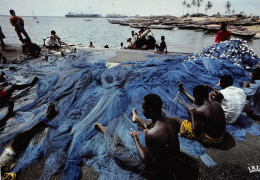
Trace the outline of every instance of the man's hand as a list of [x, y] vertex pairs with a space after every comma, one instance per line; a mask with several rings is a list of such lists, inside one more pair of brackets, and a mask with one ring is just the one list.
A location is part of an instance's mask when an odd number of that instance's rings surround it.
[[188, 111], [189, 115], [192, 116], [194, 115], [195, 109], [193, 108], [189, 108]]
[[243, 88], [247, 88], [250, 87], [249, 82], [244, 82], [243, 84]]
[[138, 137], [140, 133], [141, 132], [135, 131], [131, 128], [131, 132], [130, 133], [132, 137], [134, 140], [138, 140]]
[[177, 85], [179, 85], [179, 88], [182, 93], [186, 92], [185, 91], [185, 90], [182, 83], [181, 82]]
[[216, 99], [217, 94], [216, 91], [212, 91], [210, 94], [210, 99], [213, 101], [217, 100]]

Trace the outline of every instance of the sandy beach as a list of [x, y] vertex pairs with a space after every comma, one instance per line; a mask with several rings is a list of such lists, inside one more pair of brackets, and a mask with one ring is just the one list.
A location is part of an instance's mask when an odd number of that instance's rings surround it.
[[[195, 170], [196, 168], [194, 179], [197, 179], [196, 176], [200, 179], [260, 179], [260, 172], [249, 173], [248, 167], [260, 165], [260, 137], [247, 134], [245, 140], [246, 141], [239, 141], [231, 135], [227, 133], [223, 142], [218, 146], [214, 148], [212, 147], [205, 147], [207, 153], [217, 165], [212, 167], [207, 167], [202, 160], [186, 154], [184, 159], [192, 159], [186, 161], [191, 163]], [[147, 56], [155, 55], [157, 60], [165, 59], [167, 57], [192, 55], [187, 53], [173, 52], [169, 52], [166, 54], [157, 54], [153, 51], [122, 49], [104, 49], [88, 48], [76, 46], [71, 46], [64, 49], [65, 58], [67, 57], [76, 56], [73, 52], [74, 48], [76, 48], [76, 53], [82, 52], [85, 53], [93, 53], [96, 55], [89, 56], [90, 60], [99, 58], [102, 59], [105, 55], [106, 66], [109, 68], [116, 66], [123, 62], [136, 61], [143, 61], [147, 60]], [[13, 45], [7, 44], [7, 51], [0, 51], [7, 59], [10, 62], [14, 60], [29, 61], [33, 64], [48, 63], [52, 63], [56, 61], [59, 61], [63, 58], [60, 52], [49, 51], [45, 49], [42, 49], [42, 55], [37, 58], [32, 58], [23, 54], [21, 50], [21, 45]], [[45, 168], [46, 158], [44, 157], [38, 160], [27, 168], [17, 174], [18, 179], [33, 180], [40, 178]], [[86, 180], [94, 180], [99, 178], [99, 174], [90, 167], [84, 166], [81, 167], [81, 179]], [[20, 99], [15, 105], [15, 109], [19, 108], [30, 102], [33, 97], [36, 93], [36, 89], [35, 87], [30, 90], [31, 95], [24, 99]], [[23, 68], [27, 68], [22, 65], [16, 64], [14, 65], [9, 64], [5, 65], [1, 65], [1, 69], [5, 71], [11, 67], [15, 67], [18, 71]], [[61, 174], [57, 174], [51, 177], [51, 179], [57, 180], [62, 178]], [[14, 77], [18, 76], [22, 82], [20, 75], [16, 72], [10, 72]], [[44, 75], [43, 72], [36, 72], [40, 79]], [[28, 73], [27, 79], [33, 78], [33, 72]], [[48, 62], [45, 61], [46, 54], [48, 57]], [[259, 125], [260, 125], [260, 121], [253, 121]], [[6, 110], [1, 110], [0, 113], [3, 114]], [[48, 71], [49, 74], [54, 73], [54, 71]], [[184, 174], [190, 170], [186, 171], [182, 169]]]

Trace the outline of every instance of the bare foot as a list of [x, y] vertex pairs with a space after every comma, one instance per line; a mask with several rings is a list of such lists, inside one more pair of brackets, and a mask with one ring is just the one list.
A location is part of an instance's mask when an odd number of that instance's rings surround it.
[[31, 88], [32, 87], [36, 84], [39, 79], [36, 75], [30, 84]]
[[50, 120], [54, 118], [59, 112], [55, 110], [55, 104], [52, 102], [50, 102], [48, 108], [46, 112], [46, 117]]
[[98, 123], [95, 123], [94, 125], [95, 129], [99, 130], [100, 131], [104, 134], [106, 131], [107, 127], [105, 127], [102, 125]]
[[185, 90], [182, 83], [181, 82], [178, 84], [181, 92], [184, 93], [185, 91]]
[[139, 121], [139, 117], [136, 111], [136, 108], [134, 108], [132, 112], [133, 116], [132, 118], [132, 122], [138, 122]]

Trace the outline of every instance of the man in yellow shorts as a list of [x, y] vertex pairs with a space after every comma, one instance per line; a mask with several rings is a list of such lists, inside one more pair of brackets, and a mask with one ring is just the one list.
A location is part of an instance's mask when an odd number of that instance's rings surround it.
[[[189, 94], [183, 87], [182, 83], [179, 83], [180, 91], [186, 95], [188, 99], [198, 106], [194, 107], [192, 105], [186, 106], [192, 122], [188, 122], [188, 120], [183, 120], [178, 118], [174, 118], [180, 126], [180, 136], [192, 139], [196, 139], [201, 142], [207, 144], [213, 144], [222, 142], [225, 131], [226, 122], [225, 119], [225, 115], [220, 103], [215, 101], [211, 101], [209, 98], [208, 87], [201, 85], [197, 86], [193, 89], [193, 93], [194, 97]], [[182, 104], [186, 104], [179, 99], [178, 100]]]

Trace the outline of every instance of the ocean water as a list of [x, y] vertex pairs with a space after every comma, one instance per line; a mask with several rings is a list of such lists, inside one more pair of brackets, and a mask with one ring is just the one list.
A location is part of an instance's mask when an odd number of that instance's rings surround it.
[[[122, 41], [126, 46], [126, 40], [131, 36], [131, 30], [139, 31], [133, 28], [129, 26], [123, 26], [116, 24], [110, 24], [106, 18], [92, 18], [91, 21], [86, 21], [82, 18], [49, 17], [37, 17], [39, 22], [40, 23], [36, 23], [36, 19], [32, 17], [23, 17], [25, 24], [25, 29], [33, 41], [40, 45], [43, 44], [43, 40], [50, 36], [50, 31], [55, 30], [57, 34], [61, 39], [62, 41], [73, 44], [80, 44], [87, 46], [91, 40], [96, 48], [107, 45], [111, 48], [118, 48]], [[202, 31], [186, 30], [182, 30], [175, 28], [172, 30], [159, 30], [153, 29], [152, 32], [157, 42], [160, 43], [160, 38], [163, 34], [166, 39], [166, 43], [169, 51], [175, 52], [198, 53], [205, 47], [214, 43], [215, 34], [206, 34]], [[9, 21], [10, 16], [0, 16], [0, 23], [2, 30], [6, 37], [5, 42], [11, 44], [21, 44], [13, 27]], [[254, 39], [248, 40], [248, 44], [251, 49], [260, 56], [260, 39]], [[237, 38], [236, 36], [231, 38]]]

